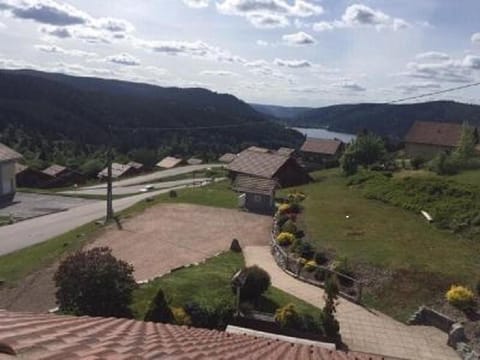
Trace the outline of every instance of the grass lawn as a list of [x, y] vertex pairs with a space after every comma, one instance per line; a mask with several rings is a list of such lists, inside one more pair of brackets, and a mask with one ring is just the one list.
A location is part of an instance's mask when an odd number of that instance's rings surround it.
[[[164, 291], [171, 306], [180, 307], [192, 301], [205, 306], [210, 306], [221, 303], [234, 305], [235, 297], [230, 286], [230, 280], [234, 273], [244, 267], [243, 255], [231, 252], [227, 252], [210, 259], [200, 265], [179, 270], [150, 282], [142, 286], [135, 292], [132, 308], [137, 319], [143, 319], [151, 301], [160, 288]], [[318, 314], [320, 310], [278, 289], [271, 287], [260, 301], [258, 311], [273, 312], [279, 307], [293, 302], [300, 313]]]
[[[31, 273], [37, 270], [50, 265], [60, 258], [63, 255], [78, 250], [87, 242], [95, 236], [103, 227], [91, 222], [59, 236], [46, 241], [15, 252], [0, 257], [0, 279], [9, 283], [14, 283]], [[200, 188], [190, 188], [177, 191], [178, 198], [170, 198], [167, 193], [156, 197], [152, 202], [142, 201], [123, 211], [117, 214], [120, 217], [131, 217], [141, 212], [150, 207], [163, 203], [188, 203], [231, 208], [236, 208], [236, 196], [234, 192], [229, 189], [229, 183], [227, 181], [217, 183]]]
[[450, 180], [465, 184], [478, 185], [480, 184], [480, 170], [466, 170], [454, 175], [448, 176], [440, 176], [430, 171], [423, 169], [418, 170], [404, 170], [394, 173], [394, 177], [402, 178], [409, 177], [441, 177]]
[[418, 214], [363, 197], [360, 190], [346, 186], [346, 179], [340, 175], [338, 168], [315, 173], [318, 182], [298, 188], [307, 194], [307, 198], [304, 202], [305, 214], [301, 220], [305, 225], [309, 239], [319, 247], [335, 250], [338, 255], [348, 257], [351, 262], [368, 263], [380, 268], [387, 268], [393, 271], [395, 281], [388, 286], [366, 294], [365, 299], [368, 305], [372, 305], [404, 321], [420, 304], [430, 302], [432, 298], [444, 293], [452, 280], [472, 285], [478, 279], [471, 276], [480, 273], [480, 243], [460, 238], [450, 233], [441, 231], [429, 224]]

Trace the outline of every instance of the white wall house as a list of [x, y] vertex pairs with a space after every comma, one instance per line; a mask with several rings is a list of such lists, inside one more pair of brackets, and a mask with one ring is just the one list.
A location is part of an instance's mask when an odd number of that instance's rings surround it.
[[15, 195], [16, 190], [15, 171], [15, 163], [23, 157], [21, 155], [5, 145], [0, 142], [0, 205], [4, 205], [12, 201]]

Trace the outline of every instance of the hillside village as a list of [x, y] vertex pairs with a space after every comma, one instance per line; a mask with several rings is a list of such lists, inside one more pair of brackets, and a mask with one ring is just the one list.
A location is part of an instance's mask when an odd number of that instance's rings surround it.
[[[337, 139], [306, 138], [300, 147], [271, 149], [251, 145], [238, 154], [226, 153], [213, 162], [171, 155], [159, 160], [154, 169], [134, 161], [122, 164], [111, 161], [96, 177], [87, 178], [63, 166], [52, 164], [42, 172], [25, 166], [22, 155], [2, 143], [0, 149], [2, 188], [0, 263], [0, 318], [15, 325], [6, 336], [7, 353], [31, 352], [32, 346], [43, 346], [43, 357], [62, 356], [84, 341], [80, 335], [67, 348], [57, 347], [55, 343], [79, 324], [75, 317], [65, 317], [63, 329], [54, 330], [54, 313], [128, 318], [119, 327], [137, 326], [140, 332], [161, 334], [172, 330], [165, 323], [187, 326], [181, 335], [207, 342], [206, 333], [195, 332], [195, 328], [217, 329], [235, 338], [245, 333], [258, 339], [275, 339], [272, 351], [280, 351], [282, 340], [290, 343], [313, 359], [355, 358], [444, 359], [458, 358], [457, 352], [478, 351], [479, 316], [476, 310], [480, 288], [476, 258], [480, 233], [480, 148], [477, 128], [465, 124], [416, 122], [404, 138], [404, 146], [388, 152], [383, 139], [370, 132], [361, 132], [349, 144]], [[82, 356], [108, 350], [115, 359], [132, 353], [125, 344], [125, 353], [104, 344], [100, 320], [92, 318], [86, 322], [98, 340], [76, 354]], [[102, 222], [109, 178], [112, 182], [115, 222]], [[98, 261], [119, 265], [124, 274], [101, 274]], [[24, 323], [40, 331], [40, 325], [49, 336], [38, 340], [21, 330]], [[98, 286], [109, 288], [117, 275], [125, 284], [102, 295]], [[7, 339], [15, 339], [17, 333], [23, 339], [11, 346]], [[175, 351], [188, 351], [182, 345], [171, 345]], [[77, 291], [90, 293], [87, 297], [77, 298]], [[142, 328], [152, 322], [160, 324], [155, 328]], [[262, 347], [262, 340], [247, 346]], [[36, 313], [26, 317], [16, 311]], [[149, 337], [139, 340], [145, 345]]]

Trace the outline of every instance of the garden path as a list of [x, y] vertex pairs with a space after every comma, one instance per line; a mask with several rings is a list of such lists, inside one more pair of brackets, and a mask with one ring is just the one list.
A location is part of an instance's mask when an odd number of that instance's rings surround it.
[[[410, 326], [397, 321], [379, 312], [366, 308], [342, 298], [337, 308], [337, 318], [340, 324], [340, 330], [343, 342], [353, 351], [363, 352], [401, 359], [422, 360], [458, 360], [459, 357], [454, 350], [447, 345], [447, 335], [436, 328], [425, 326]], [[296, 279], [284, 272], [276, 263], [270, 252], [270, 246], [248, 246], [244, 248], [246, 266], [259, 265], [271, 275], [272, 285], [297, 297], [317, 307], [323, 307], [323, 289], [319, 288]]]

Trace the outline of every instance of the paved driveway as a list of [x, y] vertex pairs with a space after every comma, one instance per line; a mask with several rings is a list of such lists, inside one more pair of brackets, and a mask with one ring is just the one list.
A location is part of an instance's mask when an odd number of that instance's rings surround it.
[[135, 276], [137, 280], [147, 280], [165, 273], [174, 268], [204, 260], [220, 252], [228, 250], [233, 238], [237, 238], [242, 247], [249, 245], [267, 245], [271, 228], [271, 217], [261, 216], [235, 210], [186, 204], [167, 204], [151, 208], [139, 215], [122, 223], [123, 230], [119, 230], [113, 226], [88, 247], [107, 246], [112, 248], [114, 255], [134, 265], [135, 269]]
[[[459, 360], [458, 356], [454, 350], [447, 346], [447, 335], [436, 328], [425, 326], [409, 326], [395, 320], [379, 312], [374, 311], [348, 301], [344, 299], [340, 299], [337, 309], [337, 318], [340, 324], [342, 339], [352, 351], [363, 352], [401, 359], [420, 360]], [[316, 287], [293, 278], [278, 267], [270, 252], [270, 246], [250, 246], [244, 249], [245, 259], [247, 266], [258, 265], [266, 270], [271, 275], [272, 285], [318, 307], [323, 307], [323, 289]]]
[[16, 219], [27, 219], [68, 210], [76, 207], [94, 203], [97, 201], [93, 200], [90, 200], [60, 196], [28, 193], [22, 193], [20, 192], [16, 194], [13, 204], [2, 208], [0, 208], [0, 216], [4, 216], [7, 217], [12, 216]]

